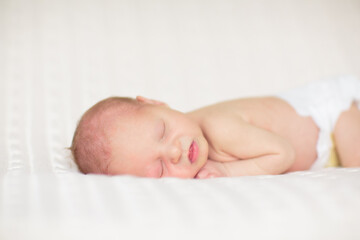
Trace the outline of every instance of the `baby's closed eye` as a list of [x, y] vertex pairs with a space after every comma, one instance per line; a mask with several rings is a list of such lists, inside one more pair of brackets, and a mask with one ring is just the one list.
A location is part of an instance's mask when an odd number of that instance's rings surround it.
[[156, 131], [158, 136], [158, 139], [161, 140], [165, 137], [166, 127], [165, 122], [164, 120], [160, 120], [162, 121], [158, 123], [156, 127]]

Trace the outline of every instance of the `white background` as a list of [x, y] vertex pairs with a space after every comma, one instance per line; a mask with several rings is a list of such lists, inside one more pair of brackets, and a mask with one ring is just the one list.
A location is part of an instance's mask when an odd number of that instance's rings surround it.
[[292, 175], [251, 177], [197, 181], [173, 179], [152, 180], [128, 177], [85, 176], [78, 173], [65, 147], [70, 145], [76, 122], [86, 109], [103, 98], [113, 95], [130, 96], [134, 97], [138, 94], [164, 101], [174, 108], [184, 111], [226, 99], [258, 95], [270, 95], [312, 81], [342, 74], [352, 74], [360, 78], [360, 0], [354, 0], [246, 0], [149, 0], [0, 0], [0, 239], [134, 239], [138, 237], [162, 239], [232, 239], [359, 239], [360, 193], [360, 169], [332, 169], [319, 172], [303, 172]]

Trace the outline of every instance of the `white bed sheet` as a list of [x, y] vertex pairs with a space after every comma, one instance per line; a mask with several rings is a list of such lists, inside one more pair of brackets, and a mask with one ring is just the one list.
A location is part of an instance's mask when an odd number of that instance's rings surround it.
[[111, 177], [79, 174], [65, 147], [69, 147], [76, 122], [84, 110], [102, 98], [111, 95], [133, 96], [140, 94], [162, 100], [181, 110], [187, 110], [217, 101], [247, 95], [269, 94], [319, 78], [341, 73], [360, 75], [360, 25], [359, 1], [292, 1], [246, 1], [138, 1], [62, 1], [2, 0], [0, 4], [0, 240], [31, 239], [268, 239], [360, 239], [360, 168], [346, 169], [326, 169], [314, 172], [308, 171], [278, 176], [267, 176], [204, 180], [148, 179], [125, 176]]
[[270, 176], [226, 178], [208, 180], [154, 179], [135, 178], [128, 176], [109, 177], [105, 176], [86, 176], [76, 173], [26, 175], [8, 174], [1, 176], [0, 239], [7, 239], [355, 239], [360, 239], [360, 232], [358, 227], [360, 212], [360, 169], [356, 169], [329, 169], [313, 172], [301, 172], [280, 176]]

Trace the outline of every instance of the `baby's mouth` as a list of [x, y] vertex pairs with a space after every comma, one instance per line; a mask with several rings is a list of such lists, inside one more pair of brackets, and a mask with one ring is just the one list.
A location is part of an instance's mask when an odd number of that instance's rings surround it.
[[193, 163], [197, 160], [199, 149], [198, 144], [194, 141], [193, 141], [190, 146], [189, 148], [188, 157], [189, 161], [192, 163]]

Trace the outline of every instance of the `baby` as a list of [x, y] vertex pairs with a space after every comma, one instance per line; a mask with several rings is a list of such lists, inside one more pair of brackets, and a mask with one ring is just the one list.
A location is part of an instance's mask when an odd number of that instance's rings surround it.
[[[113, 175], [128, 174], [137, 176], [157, 178], [165, 177], [196, 178], [222, 177], [277, 174], [340, 165], [346, 167], [360, 166], [360, 113], [358, 104], [360, 100], [360, 81], [351, 77], [342, 77], [331, 81], [317, 82], [278, 96], [239, 99], [223, 102], [185, 113], [171, 109], [165, 103], [139, 96], [134, 99], [130, 98], [112, 97], [101, 101], [89, 109], [82, 117], [75, 132], [71, 148], [76, 163], [83, 173], [91, 173]], [[338, 165], [335, 160], [337, 155], [339, 160]]]

